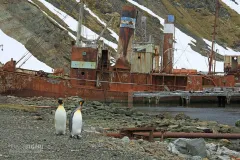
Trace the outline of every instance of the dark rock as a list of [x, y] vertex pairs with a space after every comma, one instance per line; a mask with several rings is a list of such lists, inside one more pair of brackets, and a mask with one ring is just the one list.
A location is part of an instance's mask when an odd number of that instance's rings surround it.
[[163, 119], [172, 119], [173, 118], [171, 114], [167, 112], [164, 113], [160, 114], [159, 113], [156, 117], [156, 118]]
[[240, 127], [240, 120], [236, 121], [235, 125], [236, 127]]
[[52, 110], [51, 113], [53, 116], [55, 114], [55, 110]]
[[134, 112], [131, 110], [127, 110], [125, 113], [126, 116], [132, 116]]
[[40, 116], [34, 116], [32, 117], [36, 120], [41, 120], [44, 119]]
[[104, 110], [104, 106], [102, 105], [97, 105], [92, 107], [95, 109], [100, 110]]
[[92, 105], [98, 106], [102, 106], [102, 103], [101, 103], [97, 101], [92, 101]]
[[135, 125], [136, 127], [140, 127], [141, 126], [141, 122], [137, 121], [136, 123], [135, 121]]
[[144, 116], [144, 113], [138, 111], [134, 113], [136, 114], [134, 115], [139, 116]]
[[184, 120], [189, 119], [191, 118], [183, 113], [180, 113], [175, 116], [175, 120]]
[[200, 138], [202, 139], [194, 139], [189, 142], [187, 142], [186, 146], [189, 152], [192, 156], [201, 156], [203, 158], [207, 157], [206, 146], [204, 139]]
[[120, 107], [122, 105], [118, 103], [112, 103], [108, 105], [110, 106], [109, 107], [113, 108], [118, 107]]

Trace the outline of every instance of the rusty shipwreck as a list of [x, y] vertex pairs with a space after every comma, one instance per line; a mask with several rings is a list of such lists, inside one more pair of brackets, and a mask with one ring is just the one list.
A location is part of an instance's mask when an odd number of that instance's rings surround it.
[[232, 74], [216, 75], [212, 73], [208, 74], [199, 74], [196, 70], [178, 69], [173, 69], [174, 39], [175, 28], [173, 15], [167, 15], [165, 20], [163, 40], [162, 45], [156, 45], [150, 41], [142, 43], [134, 43], [134, 37], [137, 12], [135, 6], [124, 6], [122, 11], [118, 45], [117, 58], [115, 64], [111, 64], [111, 53], [102, 41], [92, 42], [82, 41], [85, 45], [79, 45], [79, 41], [72, 44], [71, 65], [69, 78], [65, 76], [59, 78], [48, 76], [52, 74], [41, 72], [29, 71], [16, 68], [16, 63], [13, 59], [1, 67], [0, 76], [0, 93], [9, 95], [24, 96], [66, 97], [71, 96], [79, 96], [89, 100], [94, 100], [108, 102], [128, 102], [133, 100], [132, 93], [139, 92], [174, 91], [180, 90], [183, 91], [202, 91], [206, 88], [213, 87], [234, 87], [236, 75]]

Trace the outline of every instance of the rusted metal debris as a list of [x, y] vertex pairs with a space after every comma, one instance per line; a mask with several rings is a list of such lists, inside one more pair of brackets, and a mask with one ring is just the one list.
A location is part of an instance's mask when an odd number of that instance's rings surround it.
[[118, 138], [122, 138], [125, 136], [129, 137], [131, 139], [142, 139], [150, 141], [153, 141], [155, 137], [156, 138], [161, 138], [162, 142], [164, 138], [202, 138], [221, 139], [240, 139], [240, 133], [194, 133], [176, 132], [167, 132], [161, 131], [163, 132], [156, 131], [156, 128], [152, 127], [153, 128], [129, 128], [121, 129], [119, 133], [106, 133], [106, 136]]

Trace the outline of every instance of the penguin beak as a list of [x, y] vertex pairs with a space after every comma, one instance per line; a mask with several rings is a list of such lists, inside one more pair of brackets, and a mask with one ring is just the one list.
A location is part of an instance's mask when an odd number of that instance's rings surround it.
[[80, 102], [80, 106], [82, 106], [82, 102]]

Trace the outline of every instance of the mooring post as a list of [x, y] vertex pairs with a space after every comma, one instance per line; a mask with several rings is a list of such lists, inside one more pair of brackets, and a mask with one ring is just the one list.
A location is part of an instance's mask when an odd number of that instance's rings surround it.
[[227, 104], [229, 105], [231, 100], [231, 96], [227, 96], [226, 99], [227, 97]]
[[190, 96], [186, 96], [185, 98], [186, 102], [186, 105], [187, 107], [190, 103]]
[[222, 99], [222, 106], [225, 107], [226, 101], [226, 96], [223, 96]]
[[183, 95], [185, 96], [181, 96], [181, 100], [182, 106], [188, 106], [190, 103], [190, 96], [188, 95]]
[[218, 107], [221, 107], [222, 99], [222, 97], [221, 96], [217, 96], [218, 100]]
[[182, 97], [179, 97], [179, 106], [182, 106], [183, 104], [183, 102]]
[[159, 104], [159, 99], [161, 98], [157, 97], [156, 96], [155, 101], [156, 105]]
[[151, 104], [151, 97], [149, 97], [148, 100], [149, 104]]
[[185, 100], [183, 96], [181, 96], [181, 106], [185, 106]]

